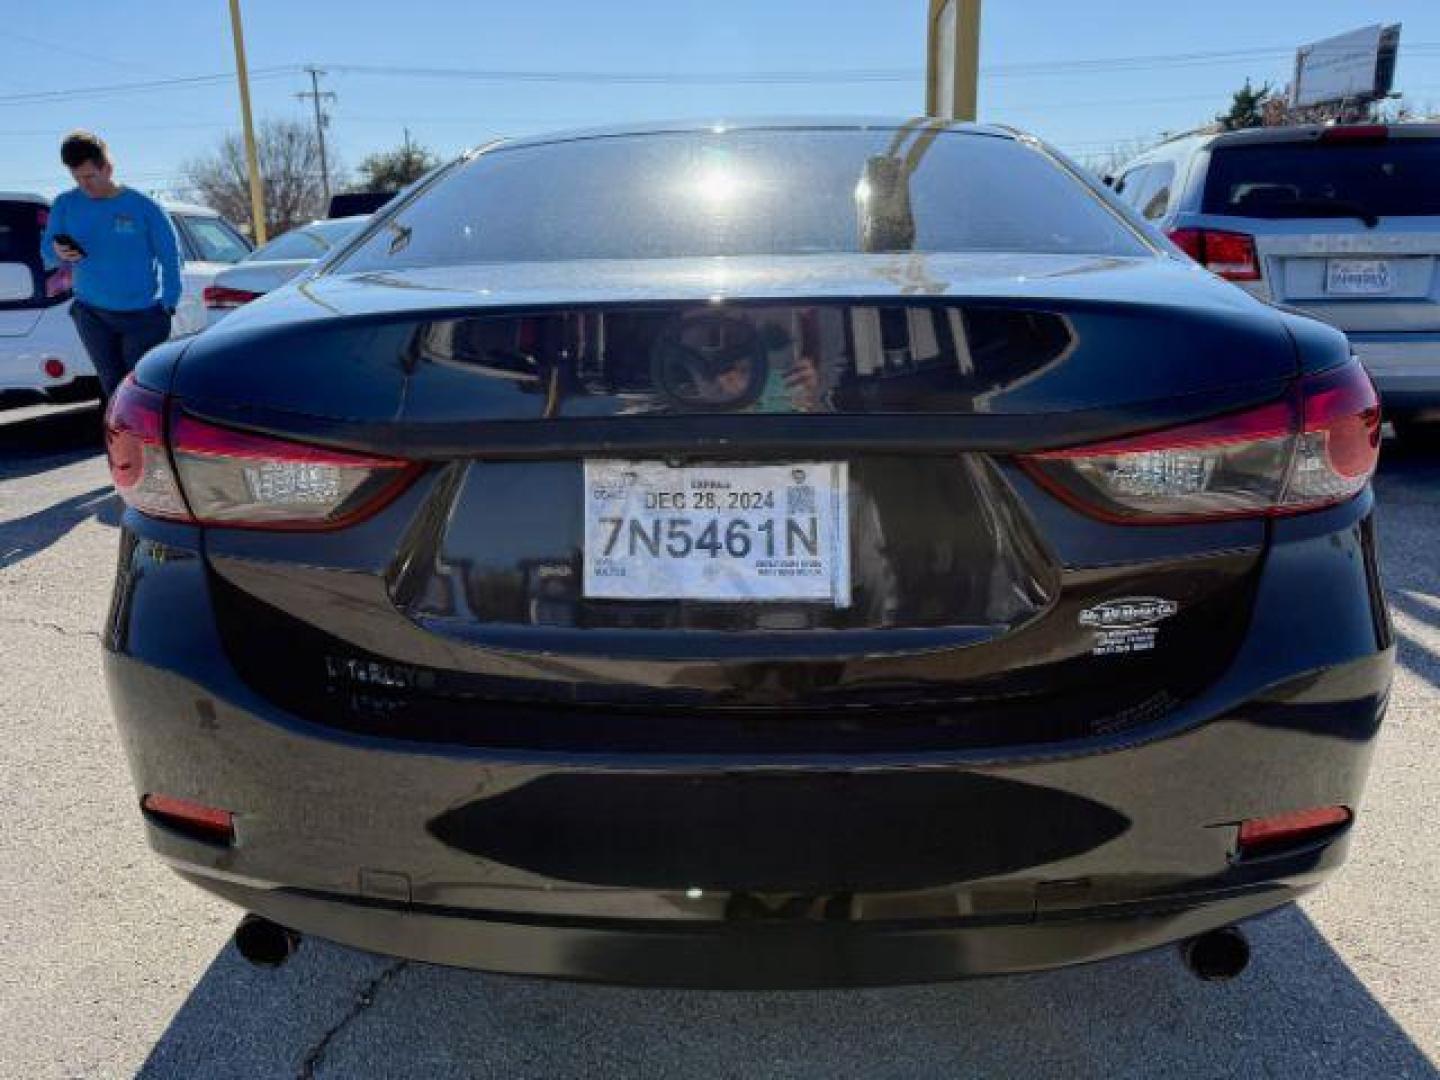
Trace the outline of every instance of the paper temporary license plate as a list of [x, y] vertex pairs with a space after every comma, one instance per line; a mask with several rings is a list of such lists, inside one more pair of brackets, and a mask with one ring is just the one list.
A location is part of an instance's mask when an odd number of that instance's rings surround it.
[[588, 598], [629, 600], [810, 601], [849, 607], [850, 591], [847, 464], [842, 462], [796, 462], [783, 464], [671, 466], [658, 461], [587, 460], [584, 465], [584, 593]]
[[1390, 261], [1379, 260], [1328, 259], [1327, 264], [1326, 292], [1335, 295], [1381, 295], [1390, 293], [1394, 289], [1395, 277]]

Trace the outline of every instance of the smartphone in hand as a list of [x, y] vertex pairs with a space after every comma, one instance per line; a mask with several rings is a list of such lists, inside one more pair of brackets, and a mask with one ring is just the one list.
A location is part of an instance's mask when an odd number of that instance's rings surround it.
[[58, 233], [54, 238], [55, 243], [64, 245], [70, 248], [82, 257], [86, 255], [86, 251], [80, 243], [67, 233]]

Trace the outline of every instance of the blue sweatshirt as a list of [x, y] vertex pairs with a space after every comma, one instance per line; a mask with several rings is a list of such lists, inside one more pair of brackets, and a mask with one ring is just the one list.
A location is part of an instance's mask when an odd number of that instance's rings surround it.
[[153, 199], [124, 187], [111, 198], [91, 198], [78, 189], [65, 192], [54, 201], [42, 241], [42, 253], [48, 270], [62, 265], [53, 248], [54, 236], [67, 233], [84, 249], [85, 257], [73, 266], [74, 295], [84, 303], [107, 310], [130, 311], [146, 309], [158, 304], [172, 310], [178, 305], [181, 292], [180, 258], [175, 230], [166, 212]]

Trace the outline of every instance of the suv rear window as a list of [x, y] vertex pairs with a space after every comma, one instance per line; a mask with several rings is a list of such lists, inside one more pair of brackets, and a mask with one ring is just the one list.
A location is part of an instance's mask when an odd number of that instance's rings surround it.
[[364, 242], [335, 269], [348, 272], [490, 262], [803, 254], [878, 251], [1067, 253], [1143, 255], [1148, 248], [1095, 194], [1044, 154], [1009, 137], [896, 129], [781, 129], [655, 133], [589, 138], [492, 150], [445, 175]]
[[1353, 216], [1357, 211], [1378, 216], [1440, 216], [1440, 140], [1404, 138], [1372, 143], [1293, 143], [1222, 147], [1212, 152], [1203, 199], [1204, 213], [1268, 218]]

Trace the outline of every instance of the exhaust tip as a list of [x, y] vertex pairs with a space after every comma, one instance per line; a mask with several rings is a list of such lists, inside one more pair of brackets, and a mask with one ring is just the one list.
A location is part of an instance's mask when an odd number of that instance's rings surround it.
[[1180, 947], [1183, 961], [1192, 974], [1204, 982], [1223, 982], [1234, 978], [1244, 971], [1250, 959], [1250, 948], [1247, 938], [1238, 927], [1228, 926], [1205, 933], [1184, 941]]
[[243, 958], [253, 965], [264, 968], [276, 968], [285, 963], [299, 946], [300, 937], [297, 933], [263, 917], [251, 914], [244, 917], [234, 932], [233, 938], [237, 950]]

